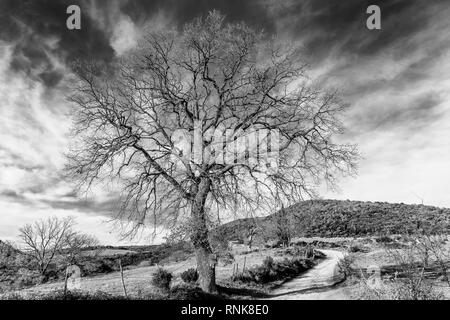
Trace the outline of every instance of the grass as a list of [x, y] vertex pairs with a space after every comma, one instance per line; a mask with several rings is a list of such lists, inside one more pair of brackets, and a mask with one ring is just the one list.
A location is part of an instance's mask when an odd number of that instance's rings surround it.
[[112, 294], [102, 291], [91, 292], [78, 290], [68, 291], [64, 295], [64, 291], [59, 289], [44, 293], [37, 293], [25, 294], [15, 293], [5, 294], [0, 297], [0, 300], [56, 300], [93, 300], [97, 301], [104, 300], [203, 300], [222, 300], [225, 298], [231, 298], [228, 296], [224, 296], [217, 294], [210, 294], [203, 292], [200, 288], [193, 286], [176, 286], [165, 292], [157, 292], [141, 294], [133, 294], [126, 297], [124, 295], [116, 294]]

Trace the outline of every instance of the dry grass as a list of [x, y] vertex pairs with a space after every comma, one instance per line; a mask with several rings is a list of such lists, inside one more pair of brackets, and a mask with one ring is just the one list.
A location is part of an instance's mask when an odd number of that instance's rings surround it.
[[[154, 265], [152, 266], [138, 266], [124, 269], [124, 275], [127, 291], [131, 295], [135, 296], [156, 294], [160, 291], [152, 285], [151, 281], [153, 273], [157, 270], [158, 266]], [[80, 289], [86, 292], [94, 293], [98, 291], [113, 295], [122, 295], [123, 291], [120, 274], [120, 272], [112, 272], [112, 273], [86, 277], [82, 278]], [[263, 259], [268, 256], [274, 256], [275, 250], [271, 249], [245, 254], [240, 254], [235, 256], [235, 262], [241, 271], [245, 262], [246, 268], [250, 268], [262, 264]], [[181, 277], [181, 273], [191, 268], [195, 268], [196, 264], [195, 257], [191, 257], [182, 261], [159, 264], [174, 275], [172, 286], [179, 286], [183, 284]], [[35, 286], [31, 288], [19, 291], [20, 295], [28, 295], [49, 293], [55, 290], [60, 290], [64, 286], [63, 281]], [[234, 263], [226, 266], [218, 266], [216, 270], [217, 278], [218, 282], [224, 281], [232, 276], [233, 273]], [[281, 257], [274, 257], [274, 259], [281, 259]]]

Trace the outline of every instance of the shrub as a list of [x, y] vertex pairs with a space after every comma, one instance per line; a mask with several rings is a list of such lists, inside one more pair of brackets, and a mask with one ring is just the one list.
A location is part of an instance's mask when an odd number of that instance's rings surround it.
[[356, 275], [355, 273], [357, 272], [354, 266], [355, 259], [355, 255], [349, 254], [339, 261], [338, 266], [340, 272], [346, 277], [348, 277], [352, 275]]
[[381, 243], [389, 243], [393, 242], [393, 238], [392, 240], [389, 236], [381, 236], [377, 238], [376, 237], [376, 242]]
[[108, 293], [100, 291], [92, 292], [84, 292], [79, 290], [69, 291], [64, 295], [64, 290], [56, 290], [41, 297], [41, 300], [117, 300], [126, 299], [122, 296], [118, 296], [112, 295]]
[[355, 292], [359, 299], [366, 300], [444, 300], [445, 298], [441, 291], [435, 289], [432, 285], [423, 282], [416, 286], [411, 286], [411, 284], [404, 280], [393, 279], [391, 280], [382, 280], [377, 287], [368, 286], [363, 280], [356, 289]]
[[266, 257], [263, 261], [263, 265], [262, 265], [264, 269], [271, 270], [273, 268], [274, 264], [274, 259], [270, 256]]
[[126, 297], [116, 295], [112, 295], [101, 291], [91, 292], [79, 291], [81, 290], [67, 291], [66, 295], [63, 290], [55, 290], [45, 293], [34, 293], [26, 295], [21, 295], [18, 293], [12, 293], [4, 295], [0, 298], [3, 300], [122, 300]]
[[158, 270], [153, 274], [152, 283], [155, 287], [162, 289], [167, 290], [170, 288], [170, 284], [173, 277], [173, 275], [168, 271], [162, 268], [158, 268]]
[[197, 282], [199, 276], [197, 270], [192, 268], [183, 272], [181, 275], [182, 280], [187, 283], [193, 283]]
[[171, 289], [167, 298], [167, 299], [174, 300], [203, 300], [201, 301], [208, 300], [222, 300], [224, 299], [220, 296], [215, 294], [210, 294], [203, 292], [200, 288], [196, 287], [182, 287], [176, 286]]
[[219, 252], [218, 256], [218, 260], [219, 262], [222, 266], [226, 266], [231, 264], [234, 262], [235, 262], [234, 256], [231, 252], [227, 251], [225, 252]]
[[359, 246], [355, 244], [353, 244], [349, 246], [349, 252], [352, 253], [361, 252], [362, 250], [363, 249]]
[[27, 268], [20, 268], [17, 272], [15, 278], [15, 283], [18, 288], [21, 288], [38, 284], [43, 283], [44, 279], [38, 271], [26, 269]]
[[0, 298], [0, 300], [10, 300], [14, 301], [19, 300], [25, 300], [25, 298], [20, 294], [16, 292], [9, 292], [11, 293], [6, 293], [1, 295]]
[[305, 250], [305, 257], [308, 258], [313, 258], [315, 255], [314, 247], [313, 249], [311, 246], [307, 246]]
[[287, 259], [276, 261], [271, 257], [266, 257], [264, 260], [262, 265], [237, 274], [232, 277], [232, 281], [251, 282], [263, 284], [279, 280], [289, 279], [311, 268], [314, 264], [312, 260], [299, 258]]
[[82, 271], [82, 275], [85, 276], [97, 274], [109, 273], [115, 271], [114, 268], [114, 260], [100, 257], [99, 258], [89, 259], [80, 263], [80, 266]]

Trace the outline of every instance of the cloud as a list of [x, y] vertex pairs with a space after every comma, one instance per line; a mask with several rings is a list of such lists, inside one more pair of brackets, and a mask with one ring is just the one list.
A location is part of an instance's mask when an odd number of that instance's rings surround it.
[[[450, 114], [450, 7], [449, 1], [391, 0], [379, 1], [289, 0], [281, 2], [274, 0], [221, 0], [205, 1], [183, 0], [61, 0], [2, 0], [0, 4], [0, 145], [0, 237], [12, 237], [11, 229], [46, 215], [76, 215], [85, 229], [100, 234], [105, 240], [115, 242], [113, 235], [99, 226], [101, 220], [110, 217], [118, 199], [106, 189], [94, 190], [95, 197], [83, 198], [62, 178], [61, 171], [65, 161], [63, 154], [67, 148], [71, 111], [65, 99], [65, 81], [71, 73], [71, 63], [77, 60], [91, 60], [109, 63], [135, 46], [144, 25], [151, 30], [167, 27], [178, 28], [195, 17], [216, 8], [226, 15], [228, 21], [243, 21], [267, 33], [303, 43], [310, 67], [310, 75], [319, 85], [339, 89], [351, 106], [344, 120], [348, 130], [342, 141], [358, 143], [364, 156], [358, 179], [343, 179], [342, 193], [337, 195], [324, 189], [325, 196], [365, 200], [384, 200], [398, 202], [418, 202], [413, 193], [424, 195], [426, 203], [450, 207], [446, 192], [450, 186], [445, 178], [449, 174]], [[375, 31], [366, 29], [366, 7], [377, 3], [382, 9], [382, 31]], [[65, 27], [67, 5], [78, 4], [82, 10], [82, 30], [70, 31]]]
[[[100, 240], [101, 244], [108, 245], [125, 245], [148, 244], [151, 239], [148, 239], [145, 234], [141, 237], [133, 240], [121, 240], [112, 224], [108, 223], [108, 220], [100, 215], [92, 215], [74, 210], [53, 209], [49, 206], [32, 204], [26, 204], [15, 202], [5, 202], [0, 199], [0, 205], [2, 209], [0, 216], [0, 236], [2, 240], [16, 241], [20, 245], [22, 245], [18, 237], [20, 227], [38, 220], [54, 216], [61, 218], [71, 216], [76, 218], [77, 226], [76, 224], [75, 229], [88, 234], [94, 235]], [[156, 241], [162, 240], [159, 236]]]
[[136, 47], [139, 35], [136, 27], [128, 16], [122, 16], [119, 22], [115, 25], [113, 34], [111, 40], [111, 45], [114, 49], [117, 55], [120, 56], [127, 51], [135, 47]]

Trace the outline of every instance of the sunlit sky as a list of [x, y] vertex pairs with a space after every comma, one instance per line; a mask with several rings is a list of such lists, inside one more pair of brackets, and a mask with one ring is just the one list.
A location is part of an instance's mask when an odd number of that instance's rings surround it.
[[[78, 194], [61, 176], [71, 120], [71, 108], [65, 99], [64, 81], [71, 72], [71, 62], [80, 58], [107, 62], [125, 54], [136, 45], [145, 24], [160, 27], [182, 26], [187, 21], [212, 9], [219, 9], [231, 21], [243, 21], [256, 28], [263, 28], [267, 33], [302, 42], [310, 67], [310, 77], [324, 86], [338, 88], [351, 107], [345, 117], [347, 131], [342, 140], [358, 144], [363, 157], [357, 177], [342, 179], [339, 192], [323, 189], [321, 195], [325, 198], [413, 203], [450, 207], [450, 54], [450, 2], [417, 0], [361, 1], [307, 0], [193, 1], [104, 0], [100, 1], [0, 0], [0, 240], [15, 240], [20, 226], [46, 216], [75, 216], [79, 229], [95, 235], [105, 244], [128, 244], [118, 240], [117, 232], [104, 222], [110, 218], [111, 200], [105, 192], [94, 192], [87, 198]], [[70, 31], [66, 27], [66, 7], [77, 3], [82, 9], [82, 29]], [[379, 4], [382, 13], [381, 30], [367, 30], [366, 25], [366, 8], [371, 4]], [[131, 243], [147, 243], [148, 239], [142, 238]]]

